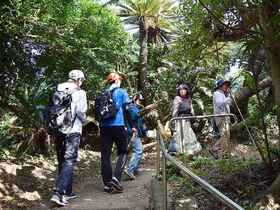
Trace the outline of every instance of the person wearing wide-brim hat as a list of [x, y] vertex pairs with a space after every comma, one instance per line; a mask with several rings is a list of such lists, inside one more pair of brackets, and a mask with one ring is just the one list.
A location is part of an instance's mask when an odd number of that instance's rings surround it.
[[[215, 157], [217, 158], [221, 158], [226, 155], [229, 155], [231, 149], [230, 136], [230, 131], [229, 127], [230, 123], [230, 118], [228, 117], [216, 117], [214, 120], [215, 125], [218, 130], [219, 135], [219, 139], [218, 140], [215, 144], [212, 151]], [[214, 114], [229, 114], [230, 112], [230, 107], [232, 104], [232, 99], [229, 95], [230, 85], [231, 87], [231, 83], [230, 81], [221, 79], [217, 81], [215, 87], [215, 91], [213, 95], [213, 100]]]
[[215, 87], [215, 91], [221, 88], [226, 91], [228, 91], [228, 88], [232, 87], [231, 86], [231, 82], [229, 80], [225, 80], [222, 79], [218, 80], [217, 79]]

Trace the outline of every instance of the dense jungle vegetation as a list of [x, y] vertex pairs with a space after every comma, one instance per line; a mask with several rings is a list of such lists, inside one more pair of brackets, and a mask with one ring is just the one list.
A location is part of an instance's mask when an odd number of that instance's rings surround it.
[[[11, 156], [19, 158], [26, 156], [41, 156], [47, 158], [54, 155], [52, 150], [53, 144], [45, 130], [42, 119], [43, 111], [56, 85], [67, 80], [69, 70], [80, 69], [86, 74], [86, 81], [83, 87], [87, 92], [89, 103], [89, 118], [94, 121], [92, 113], [95, 98], [105, 86], [105, 79], [109, 72], [118, 71], [125, 77], [124, 86], [131, 95], [141, 92], [145, 98], [145, 104], [158, 103], [157, 110], [163, 124], [170, 119], [170, 104], [176, 93], [176, 87], [180, 82], [187, 81], [191, 87], [195, 111], [198, 116], [213, 113], [212, 96], [215, 80], [223, 78], [231, 80], [233, 93], [244, 117], [245, 123], [234, 105], [231, 111], [239, 118], [239, 123], [231, 129], [233, 141], [246, 146], [251, 152], [246, 153], [244, 160], [216, 162], [205, 155], [202, 159], [192, 163], [192, 167], [200, 173], [219, 168], [229, 176], [249, 170], [253, 177], [261, 175], [267, 182], [263, 188], [246, 189], [239, 194], [235, 192], [234, 197], [244, 197], [244, 204], [250, 209], [261, 209], [260, 205], [267, 206], [272, 203], [279, 208], [280, 176], [280, 138], [279, 134], [280, 120], [280, 0], [114, 0], [110, 1], [88, 0], [31, 0], [27, 1], [17, 0], [1, 0], [0, 5], [0, 149], [1, 162], [7, 161]], [[196, 131], [202, 142], [210, 135], [208, 123], [204, 121], [198, 124]], [[188, 180], [182, 178], [171, 167], [170, 178], [182, 184]], [[246, 123], [256, 142], [257, 149], [246, 132]], [[217, 175], [213, 174], [208, 177], [211, 181]], [[275, 207], [267, 207], [263, 209], [278, 209]], [[235, 189], [224, 189], [230, 193]]]

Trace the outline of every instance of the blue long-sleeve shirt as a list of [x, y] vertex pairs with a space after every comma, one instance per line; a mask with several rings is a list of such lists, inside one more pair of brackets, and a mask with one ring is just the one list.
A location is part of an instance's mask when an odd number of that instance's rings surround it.
[[102, 127], [122, 126], [125, 126], [124, 111], [125, 105], [131, 102], [131, 101], [128, 95], [127, 91], [119, 87], [116, 87], [114, 84], [110, 86], [109, 90], [113, 90], [113, 94], [112, 97], [116, 105], [117, 110], [116, 117], [111, 119], [106, 120], [103, 122], [102, 123]]
[[[137, 130], [137, 133], [140, 138], [145, 137], [146, 135], [146, 129], [144, 125], [144, 121], [140, 113], [141, 110], [139, 108], [135, 103], [131, 103], [128, 107], [128, 112], [130, 120], [133, 124]], [[127, 122], [127, 128], [129, 137], [130, 136], [132, 136], [132, 130], [131, 126], [129, 122]]]

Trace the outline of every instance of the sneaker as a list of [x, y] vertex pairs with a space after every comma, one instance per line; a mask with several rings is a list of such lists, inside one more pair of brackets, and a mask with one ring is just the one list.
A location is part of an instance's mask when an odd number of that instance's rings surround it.
[[62, 206], [60, 207], [65, 206], [68, 204], [68, 203], [64, 196], [57, 192], [55, 192], [54, 194], [53, 192], [52, 198], [51, 196], [50, 202], [56, 205], [57, 206]]
[[113, 189], [112, 187], [108, 186], [104, 186], [104, 192], [108, 193], [112, 193]]
[[134, 171], [134, 176], [140, 175], [139, 174], [139, 168]]
[[177, 152], [175, 152], [169, 151], [168, 153], [172, 156], [176, 156], [177, 154]]
[[135, 180], [136, 176], [135, 178], [135, 175], [134, 175], [127, 170], [126, 170], [123, 172], [127, 175], [130, 180]]
[[111, 194], [116, 194], [121, 193], [124, 191], [120, 191], [116, 189], [111, 186], [104, 186], [104, 192]]
[[122, 186], [116, 177], [113, 177], [109, 184], [111, 185], [109, 186], [112, 186], [114, 190], [116, 190], [120, 192], [123, 192], [123, 187]]
[[78, 198], [78, 196], [73, 192], [64, 196], [66, 201], [72, 200]]

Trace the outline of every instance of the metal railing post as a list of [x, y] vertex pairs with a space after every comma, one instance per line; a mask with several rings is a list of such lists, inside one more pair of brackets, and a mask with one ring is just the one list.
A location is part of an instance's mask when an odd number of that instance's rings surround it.
[[157, 136], [156, 140], [157, 138], [156, 153], [156, 178], [159, 178], [160, 176], [160, 155], [161, 157], [160, 152], [161, 154], [160, 145], [160, 141], [159, 137], [160, 138], [159, 132], [157, 129]]
[[162, 157], [162, 165], [163, 181], [163, 210], [167, 210], [168, 201], [167, 196], [167, 182], [166, 167], [166, 158], [163, 154]]
[[185, 152], [184, 141], [184, 137], [183, 124], [183, 120], [181, 120], [179, 121], [180, 125], [180, 145], [179, 146], [180, 150], [178, 151], [182, 152]]
[[[207, 182], [199, 177], [188, 168], [182, 164], [182, 162], [173, 157], [167, 153], [160, 129], [158, 127], [157, 132], [157, 175], [159, 178], [160, 169], [161, 155], [162, 153], [162, 166], [163, 192], [163, 210], [167, 210], [168, 205], [167, 192], [167, 185], [166, 166], [166, 162], [169, 161], [179, 169], [180, 169], [185, 176], [189, 176], [189, 177], [212, 195], [229, 207], [233, 209], [241, 210], [245, 210], [244, 209], [236, 203]], [[236, 124], [237, 120], [237, 118], [235, 115], [231, 114], [221, 114], [219, 115], [212, 115], [198, 116], [180, 117], [174, 118], [169, 122], [171, 122], [175, 120], [184, 120], [197, 118], [198, 119], [218, 117], [223, 117], [230, 116], [234, 118]]]

